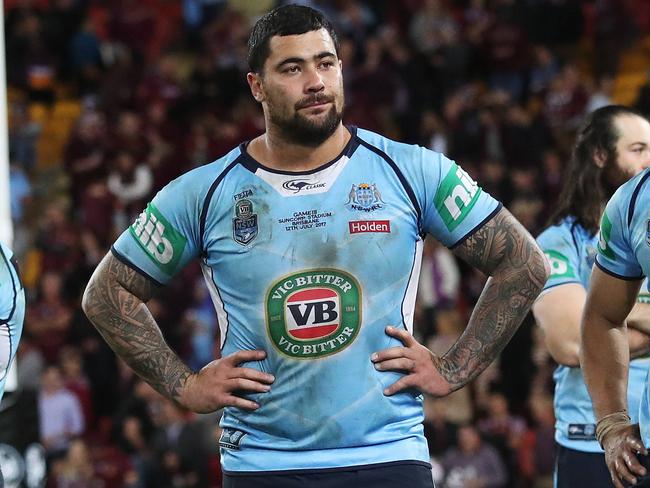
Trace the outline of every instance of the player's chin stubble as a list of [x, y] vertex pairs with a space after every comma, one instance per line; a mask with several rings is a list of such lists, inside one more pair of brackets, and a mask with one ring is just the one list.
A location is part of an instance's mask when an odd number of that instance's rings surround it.
[[331, 106], [324, 119], [319, 121], [311, 119], [301, 114], [299, 110], [295, 110], [293, 116], [285, 118], [271, 111], [270, 118], [271, 122], [281, 130], [284, 139], [291, 142], [302, 146], [317, 147], [330, 137], [335, 131], [341, 122], [343, 113], [338, 111], [335, 102]]

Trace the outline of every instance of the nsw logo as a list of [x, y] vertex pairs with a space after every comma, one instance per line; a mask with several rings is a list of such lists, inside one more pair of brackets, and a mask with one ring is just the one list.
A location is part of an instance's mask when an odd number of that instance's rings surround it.
[[308, 180], [300, 179], [293, 179], [285, 181], [282, 185], [284, 189], [295, 194], [299, 193], [302, 191], [306, 192], [310, 190], [321, 189], [325, 187], [325, 183], [316, 182], [312, 182]]
[[296, 273], [275, 282], [266, 293], [266, 308], [267, 330], [272, 342], [283, 355], [298, 359], [313, 359], [337, 353], [350, 345], [357, 337], [361, 324], [361, 288], [356, 279], [346, 272], [332, 269], [316, 269]]
[[385, 207], [385, 203], [382, 199], [381, 194], [378, 189], [376, 184], [362, 183], [358, 185], [353, 184], [348, 196], [348, 200], [345, 205], [348, 209], [369, 212], [382, 209]]
[[186, 238], [171, 225], [153, 203], [149, 203], [146, 208], [129, 228], [129, 231], [136, 241], [158, 268], [167, 274], [171, 275], [175, 271], [187, 242]]
[[236, 242], [242, 245], [248, 245], [258, 234], [258, 223], [257, 214], [253, 213], [253, 205], [251, 201], [247, 199], [241, 199], [235, 203], [235, 217], [233, 220], [233, 237]]

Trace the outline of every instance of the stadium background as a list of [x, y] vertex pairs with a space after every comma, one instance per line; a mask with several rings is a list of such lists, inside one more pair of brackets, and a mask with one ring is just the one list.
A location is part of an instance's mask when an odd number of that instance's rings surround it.
[[[4, 0], [9, 123], [10, 195], [15, 247], [28, 293], [29, 305], [17, 362], [18, 390], [7, 394], [0, 405], [0, 440], [17, 450], [0, 449], [0, 463], [9, 481], [20, 478], [21, 462], [26, 463], [24, 486], [43, 486], [46, 458], [49, 487], [220, 487], [216, 415], [194, 416], [163, 399], [118, 362], [81, 312], [79, 299], [90, 274], [119, 232], [132, 222], [147, 200], [171, 178], [219, 157], [237, 143], [261, 133], [264, 120], [245, 83], [247, 35], [252, 22], [279, 2], [262, 0]], [[575, 130], [585, 113], [611, 102], [628, 104], [650, 114], [650, 3], [646, 0], [316, 0], [299, 2], [324, 10], [340, 32], [347, 103], [345, 122], [440, 151], [457, 160], [492, 194], [503, 201], [534, 235], [540, 231], [558, 194]], [[437, 476], [447, 475], [442, 487], [549, 487], [553, 458], [552, 364], [532, 320], [527, 320], [497, 363], [474, 384], [444, 400], [426, 402], [426, 431]], [[433, 350], [443, 353], [459, 334], [486, 278], [458, 262], [448, 251], [429, 241], [425, 255], [416, 323], [418, 337]], [[149, 304], [171, 346], [195, 369], [214, 358], [218, 327], [197, 266], [190, 266]], [[463, 480], [473, 471], [479, 473], [475, 485]]]

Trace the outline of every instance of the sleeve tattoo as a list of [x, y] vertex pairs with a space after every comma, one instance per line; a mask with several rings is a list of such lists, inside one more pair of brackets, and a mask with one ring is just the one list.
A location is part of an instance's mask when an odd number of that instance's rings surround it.
[[86, 288], [82, 302], [83, 309], [87, 316], [116, 354], [122, 359], [140, 376], [160, 393], [178, 402], [181, 389], [192, 372], [168, 346], [158, 326], [145, 303], [152, 297], [155, 286], [150, 280], [121, 262], [109, 252], [98, 266]]
[[459, 339], [443, 357], [434, 359], [438, 369], [454, 390], [460, 388], [480, 374], [497, 356], [511, 339], [545, 284], [549, 271], [547, 260], [530, 235], [518, 221], [506, 210], [502, 209], [497, 215], [480, 228], [455, 250], [455, 254], [490, 277], [487, 282], [470, 318], [467, 328]]

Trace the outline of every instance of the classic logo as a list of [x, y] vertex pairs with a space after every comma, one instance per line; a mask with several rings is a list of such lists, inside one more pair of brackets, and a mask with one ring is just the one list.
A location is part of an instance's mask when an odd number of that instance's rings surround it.
[[362, 183], [358, 185], [353, 184], [348, 196], [348, 200], [345, 205], [348, 209], [370, 212], [384, 208], [385, 204], [378, 189], [376, 184]]
[[188, 240], [167, 221], [153, 203], [149, 203], [146, 208], [129, 228], [129, 231], [147, 255], [156, 265], [162, 271], [170, 275], [174, 272], [182, 256], [183, 251]]
[[567, 257], [560, 253], [556, 251], [552, 250], [547, 250], [545, 254], [549, 262], [551, 270], [551, 277], [554, 278], [571, 277], [575, 277], [575, 273]]
[[282, 354], [299, 359], [314, 359], [337, 353], [351, 344], [357, 336], [361, 325], [361, 287], [353, 276], [340, 270], [328, 269], [316, 269], [296, 273], [275, 282], [267, 292], [266, 303], [267, 330], [273, 343]]
[[598, 246], [598, 251], [604, 256], [615, 261], [616, 257], [609, 244], [611, 236], [612, 224], [608, 217], [607, 213], [603, 213], [603, 216], [601, 221]]
[[349, 230], [350, 234], [365, 233], [391, 233], [391, 224], [389, 220], [375, 220], [371, 221], [349, 221]]
[[258, 225], [257, 214], [253, 213], [253, 205], [251, 201], [247, 199], [241, 199], [235, 203], [235, 217], [233, 220], [233, 237], [236, 242], [242, 245], [248, 245], [258, 234]]
[[305, 191], [322, 188], [324, 188], [326, 184], [317, 182], [311, 182], [307, 180], [298, 179], [294, 179], [283, 182], [282, 186], [285, 190], [290, 191], [295, 194], [300, 192], [304, 190]]
[[464, 170], [454, 163], [441, 183], [434, 197], [435, 206], [444, 223], [449, 231], [453, 230], [461, 224], [464, 219], [469, 213], [478, 200], [481, 190], [478, 186]]

